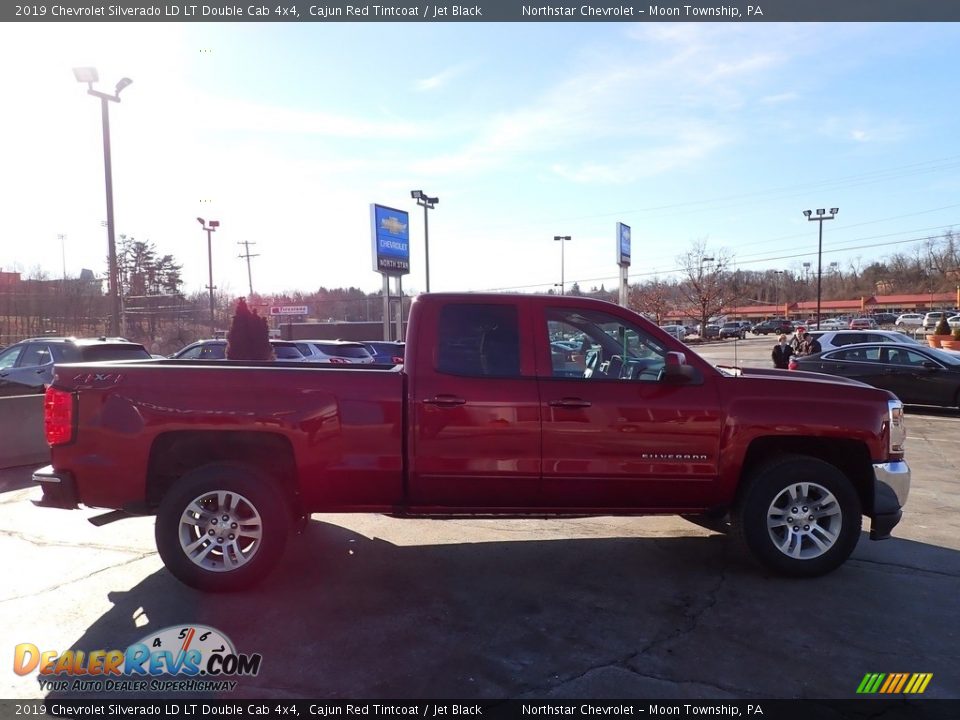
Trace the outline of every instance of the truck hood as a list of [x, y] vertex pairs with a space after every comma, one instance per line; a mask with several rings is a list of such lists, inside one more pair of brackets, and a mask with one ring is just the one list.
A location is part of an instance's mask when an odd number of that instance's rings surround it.
[[[845, 377], [806, 371], [774, 369], [770, 368], [757, 368], [745, 367], [734, 370], [741, 376], [775, 378], [789, 381], [812, 382], [852, 385], [864, 387], [874, 387], [862, 382]], [[726, 372], [731, 372], [731, 368], [724, 368]]]

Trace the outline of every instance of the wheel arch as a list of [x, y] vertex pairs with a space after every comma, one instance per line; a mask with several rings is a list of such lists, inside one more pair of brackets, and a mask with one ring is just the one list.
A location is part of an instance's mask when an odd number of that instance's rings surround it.
[[800, 436], [794, 437], [773, 436], [756, 438], [752, 441], [747, 450], [741, 472], [741, 481], [738, 486], [736, 502], [740, 499], [751, 477], [765, 466], [787, 455], [804, 456], [819, 459], [836, 467], [851, 481], [858, 495], [864, 514], [870, 515], [873, 510], [873, 477], [871, 456], [868, 447], [863, 442], [849, 439]]
[[275, 482], [283, 492], [294, 515], [299, 516], [301, 504], [295, 458], [292, 446], [287, 438], [277, 433], [241, 431], [173, 431], [159, 435], [152, 444], [148, 463], [145, 498], [147, 506], [154, 510], [159, 506], [165, 494], [176, 480], [192, 469], [217, 462], [246, 464], [254, 467]]

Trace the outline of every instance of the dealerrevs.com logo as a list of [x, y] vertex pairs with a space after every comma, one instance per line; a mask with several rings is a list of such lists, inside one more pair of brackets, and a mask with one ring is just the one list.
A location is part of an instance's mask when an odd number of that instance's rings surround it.
[[263, 655], [238, 653], [229, 637], [214, 628], [202, 625], [170, 626], [149, 635], [124, 649], [68, 650], [61, 653], [55, 650], [42, 650], [32, 643], [17, 644], [14, 654], [14, 673], [23, 676], [37, 671], [42, 691], [66, 690], [95, 692], [164, 691], [168, 692], [229, 691], [236, 687], [237, 682], [226, 678], [236, 676], [256, 676], [260, 670]]

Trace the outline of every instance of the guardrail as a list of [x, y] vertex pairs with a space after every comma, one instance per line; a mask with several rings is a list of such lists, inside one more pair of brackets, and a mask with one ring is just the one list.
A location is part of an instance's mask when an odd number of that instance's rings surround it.
[[0, 397], [0, 469], [31, 464], [39, 464], [49, 460], [50, 451], [44, 436], [43, 417], [43, 395], [28, 395], [24, 396]]

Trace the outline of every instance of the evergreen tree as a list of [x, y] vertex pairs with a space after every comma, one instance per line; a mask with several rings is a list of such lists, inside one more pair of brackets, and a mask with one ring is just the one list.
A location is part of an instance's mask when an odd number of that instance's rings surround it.
[[239, 298], [227, 337], [226, 357], [231, 360], [238, 360], [250, 362], [261, 362], [273, 360], [274, 356], [269, 340], [269, 333], [266, 318], [259, 316], [256, 310], [251, 311], [246, 302], [245, 298]]

